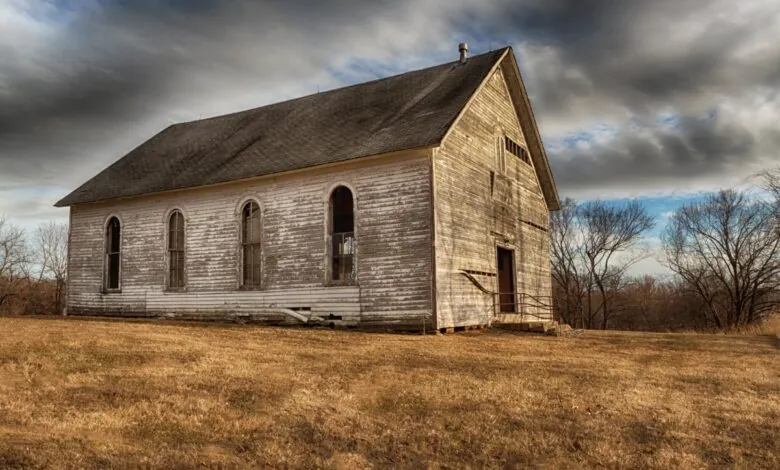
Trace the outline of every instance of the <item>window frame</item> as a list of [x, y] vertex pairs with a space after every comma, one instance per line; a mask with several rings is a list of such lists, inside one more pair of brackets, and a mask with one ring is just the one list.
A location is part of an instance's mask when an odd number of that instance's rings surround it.
[[[331, 186], [328, 191], [325, 202], [325, 286], [354, 286], [358, 285], [358, 269], [359, 249], [358, 232], [357, 228], [358, 224], [358, 202], [356, 190], [349, 184], [340, 182]], [[350, 192], [352, 203], [352, 232], [334, 232], [334, 210], [333, 199], [336, 191], [343, 188]], [[351, 258], [352, 270], [352, 276], [344, 279], [334, 279], [334, 262], [336, 258], [334, 254], [334, 234], [343, 236], [351, 233], [351, 252], [348, 256]], [[340, 255], [339, 259], [345, 259], [345, 255]]]
[[[124, 228], [124, 224], [121, 218], [115, 214], [111, 214], [107, 218], [103, 228], [103, 238], [104, 242], [103, 259], [103, 276], [101, 288], [101, 292], [106, 293], [121, 293], [122, 285], [122, 267], [123, 263], [122, 256]], [[109, 235], [109, 231], [114, 220], [118, 228], [118, 250], [115, 252], [111, 252], [112, 240]], [[117, 256], [116, 287], [111, 287], [111, 255]]]
[[[175, 292], [185, 291], [187, 287], [187, 218], [182, 209], [177, 207], [167, 211], [165, 219], [165, 257], [166, 261], [165, 280], [165, 287], [166, 291]], [[172, 236], [171, 224], [172, 218], [176, 215], [181, 216], [181, 246], [179, 250], [175, 250], [171, 248], [171, 234]], [[180, 269], [181, 285], [174, 286], [172, 280], [172, 274], [173, 252], [180, 253]]]
[[[262, 206], [258, 200], [254, 198], [245, 198], [240, 203], [238, 207], [238, 284], [239, 290], [258, 290], [262, 289], [264, 285], [263, 278], [263, 256], [264, 252], [263, 247], [263, 230], [264, 226], [263, 221], [263, 211]], [[250, 212], [250, 219], [254, 218], [254, 213], [259, 220], [259, 240], [249, 243], [245, 242], [245, 219], [244, 214], [246, 206], [256, 206], [256, 212]], [[252, 272], [258, 276], [251, 285], [246, 282], [245, 265], [245, 251], [247, 246], [252, 246], [254, 256], [254, 249], [259, 249], [259, 260], [253, 256], [253, 262], [257, 262], [259, 266], [255, 267], [253, 264]]]
[[[496, 256], [495, 266], [496, 277], [494, 283], [495, 293], [499, 294], [494, 301], [494, 310], [496, 314], [503, 315], [511, 315], [524, 314], [521, 304], [520, 293], [520, 273], [518, 273], [518, 261], [519, 249], [513, 244], [494, 240], [493, 249]], [[498, 265], [498, 250], [501, 249], [512, 253], [512, 262], [511, 266], [513, 294], [514, 298], [514, 312], [500, 312], [500, 307], [501, 303], [500, 298], [500, 285]], [[495, 306], [499, 307], [497, 310]]]

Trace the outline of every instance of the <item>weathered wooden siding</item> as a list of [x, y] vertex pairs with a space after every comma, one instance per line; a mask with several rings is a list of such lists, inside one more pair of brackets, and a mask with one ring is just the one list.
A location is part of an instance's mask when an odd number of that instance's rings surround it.
[[[314, 314], [342, 316], [345, 323], [422, 325], [423, 317], [432, 322], [430, 159], [426, 152], [415, 152], [233, 184], [72, 207], [68, 304], [69, 314], [216, 317], [247, 313], [266, 320], [283, 319], [273, 308], [310, 308]], [[326, 225], [329, 192], [341, 183], [353, 189], [356, 204], [357, 286], [328, 286], [326, 280]], [[239, 290], [239, 213], [242, 203], [252, 197], [260, 204], [262, 216], [262, 287], [256, 291]], [[166, 292], [166, 219], [172, 209], [182, 210], [186, 222], [186, 291]], [[112, 214], [122, 221], [121, 293], [102, 293], [105, 223]]]
[[[492, 296], [484, 294], [466, 277], [460, 274], [460, 270], [470, 270], [483, 287], [494, 292], [498, 290], [497, 277], [496, 246], [515, 249], [516, 292], [529, 294], [548, 302], [551, 291], [548, 233], [537, 227], [548, 228], [549, 214], [533, 167], [506, 151], [506, 171], [502, 172], [497, 165], [497, 140], [505, 134], [522, 146], [526, 143], [504, 79], [504, 70], [498, 68], [471, 102], [440, 148], [434, 154], [433, 164], [436, 224], [435, 242], [437, 315], [439, 328], [487, 323], [494, 311]], [[550, 309], [526, 307], [521, 315], [502, 315], [491, 319], [502, 321], [519, 321], [536, 319], [529, 314], [551, 317]], [[491, 170], [494, 175], [491, 192]]]

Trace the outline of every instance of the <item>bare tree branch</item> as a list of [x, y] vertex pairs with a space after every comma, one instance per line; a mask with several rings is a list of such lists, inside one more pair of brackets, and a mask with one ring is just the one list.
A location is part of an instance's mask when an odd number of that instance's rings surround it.
[[752, 322], [761, 318], [778, 306], [778, 294], [780, 290], [780, 233], [777, 207], [772, 203], [756, 198], [750, 198], [743, 192], [728, 190], [711, 194], [702, 202], [687, 204], [674, 215], [662, 237], [666, 254], [666, 265], [696, 290], [707, 305], [713, 321], [719, 326], [733, 327]]
[[30, 258], [25, 236], [25, 231], [12, 225], [5, 217], [0, 216], [0, 308], [3, 307], [7, 300], [16, 295], [21, 283], [28, 278]]
[[587, 328], [596, 327], [596, 318], [601, 317], [600, 328], [607, 328], [612, 315], [619, 311], [613, 300], [625, 283], [627, 270], [637, 262], [647, 257], [647, 253], [636, 250], [642, 235], [654, 225], [654, 221], [637, 201], [622, 205], [612, 205], [599, 201], [579, 205], [571, 199], [565, 199], [561, 211], [553, 214], [551, 222], [551, 250], [553, 269], [553, 278], [560, 293], [556, 304], [564, 321]]
[[585, 292], [580, 264], [582, 250], [582, 244], [577, 232], [577, 203], [572, 199], [568, 198], [563, 201], [559, 211], [551, 213], [550, 228], [552, 268], [552, 275], [558, 295], [555, 304], [562, 320], [566, 323], [573, 326], [583, 326], [582, 311]]
[[67, 272], [68, 226], [62, 223], [49, 222], [40, 225], [36, 230], [34, 240], [38, 262], [40, 266], [40, 273], [39, 281], [45, 274], [55, 281], [56, 290], [55, 293], [55, 311], [60, 312], [62, 308], [62, 300]]
[[[609, 205], [601, 201], [593, 201], [581, 206], [581, 218], [585, 235], [585, 252], [589, 274], [597, 288], [601, 298], [601, 328], [606, 329], [613, 314], [613, 300], [620, 288], [628, 268], [648, 256], [644, 253], [630, 251], [638, 245], [643, 234], [654, 226], [655, 221], [638, 201], [631, 201], [624, 205]], [[624, 255], [620, 261], [616, 259], [618, 255]]]

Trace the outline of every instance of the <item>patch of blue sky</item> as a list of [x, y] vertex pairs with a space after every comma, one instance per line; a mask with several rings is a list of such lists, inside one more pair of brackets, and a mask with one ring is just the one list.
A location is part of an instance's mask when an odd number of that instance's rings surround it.
[[[502, 39], [481, 34], [476, 28], [466, 30], [459, 30], [457, 37], [453, 37], [453, 42], [449, 48], [441, 49], [421, 55], [412, 54], [396, 60], [373, 60], [357, 57], [351, 59], [342, 68], [332, 67], [327, 70], [339, 83], [341, 87], [383, 78], [403, 73], [408, 71], [453, 61], [457, 59], [458, 53], [455, 49], [456, 44], [460, 42], [467, 42], [469, 49], [469, 55], [476, 55], [499, 49], [510, 45], [508, 41]], [[420, 53], [427, 49], [421, 48]]]
[[24, 6], [23, 13], [33, 20], [41, 23], [54, 24], [68, 22], [75, 14], [84, 9], [86, 5], [92, 3], [81, 0], [51, 0], [44, 2], [31, 2]]
[[576, 147], [579, 143], [583, 142], [587, 143], [591, 143], [595, 140], [595, 136], [591, 133], [587, 132], [579, 132], [568, 135], [561, 139], [563, 144], [568, 147]]
[[656, 219], [656, 223], [653, 229], [647, 233], [647, 237], [658, 238], [663, 231], [670, 217], [684, 205], [703, 201], [707, 197], [707, 192], [699, 192], [683, 193], [679, 192], [674, 194], [659, 196], [644, 196], [632, 198], [624, 198], [604, 199], [603, 202], [610, 206], [619, 207], [624, 205], [631, 201], [639, 201], [646, 210], [648, 214]]
[[327, 71], [337, 82], [337, 86], [348, 86], [384, 77], [371, 66], [377, 64], [367, 60], [361, 59], [352, 59], [344, 67], [328, 67]]
[[580, 148], [584, 145], [589, 146], [594, 144], [605, 143], [617, 137], [619, 133], [619, 129], [606, 123], [599, 123], [587, 129], [582, 129], [560, 136], [545, 137], [544, 141], [547, 151], [551, 153], [557, 153], [564, 150]]
[[268, 103], [297, 98], [305, 95], [328, 91], [344, 87], [363, 83], [401, 74], [413, 69], [431, 65], [436, 62], [427, 61], [420, 67], [410, 67], [397, 61], [393, 62], [387, 62], [355, 57], [343, 64], [327, 66], [325, 70], [327, 77], [314, 80], [309, 79], [301, 83], [300, 86], [286, 94], [269, 99]]
[[389, 61], [371, 60], [363, 58], [352, 58], [342, 67], [330, 67], [326, 70], [338, 82], [338, 86], [347, 86], [397, 75], [411, 70], [407, 65], [398, 61]]
[[659, 126], [669, 129], [674, 129], [679, 127], [680, 121], [680, 115], [676, 113], [663, 113], [659, 115], [656, 121]]

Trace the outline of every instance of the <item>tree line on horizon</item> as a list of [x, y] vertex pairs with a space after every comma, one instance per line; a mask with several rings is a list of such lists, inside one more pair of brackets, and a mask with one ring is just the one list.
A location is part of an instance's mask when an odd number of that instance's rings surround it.
[[[551, 213], [550, 234], [554, 314], [557, 319], [575, 328], [598, 329], [621, 329], [655, 331], [732, 329], [755, 323], [780, 310], [780, 171], [780, 167], [756, 175], [763, 193], [760, 197], [747, 190], [726, 189], [709, 193], [699, 200], [685, 204], [670, 217], [661, 237], [662, 250], [657, 260], [674, 274], [668, 277], [655, 275], [631, 276], [628, 269], [652, 254], [644, 242], [646, 234], [657, 222], [636, 199], [623, 204], [613, 204], [598, 200], [581, 203], [569, 198], [563, 200], [561, 210]], [[62, 314], [65, 305], [68, 231], [67, 223], [44, 222], [29, 234], [0, 216], [0, 314]]]
[[702, 199], [684, 204], [670, 218], [661, 235], [661, 252], [657, 254], [658, 261], [673, 273], [670, 277], [656, 276], [630, 276], [627, 271], [638, 262], [653, 255], [643, 239], [656, 222], [638, 200], [616, 205], [600, 201], [578, 202], [569, 198], [563, 200], [561, 210], [551, 214], [550, 233], [554, 307], [556, 318], [576, 328], [599, 329], [627, 329], [653, 331], [735, 329], [758, 322], [780, 311], [780, 167], [754, 175], [763, 194], [757, 195], [751, 189], [728, 189], [707, 193]]
[[68, 224], [64, 223], [48, 222], [42, 223], [30, 234], [9, 222], [7, 218], [0, 216], [0, 314], [60, 314], [65, 304], [65, 292], [67, 269]]

